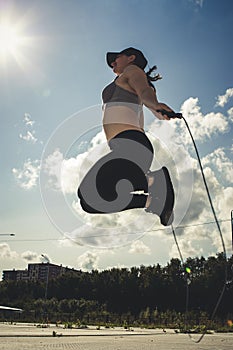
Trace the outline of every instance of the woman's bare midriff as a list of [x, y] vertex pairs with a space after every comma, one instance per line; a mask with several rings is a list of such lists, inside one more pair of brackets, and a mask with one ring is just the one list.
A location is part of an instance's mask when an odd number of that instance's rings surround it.
[[120, 103], [116, 105], [109, 105], [103, 109], [103, 128], [108, 142], [111, 139], [121, 132], [129, 130], [136, 130], [144, 132], [143, 128], [144, 124], [144, 118], [142, 109], [140, 105], [135, 105], [128, 103]]
[[114, 137], [120, 133], [124, 131], [131, 130], [137, 130], [144, 133], [144, 130], [141, 128], [131, 125], [122, 124], [114, 123], [115, 124], [111, 124], [103, 125], [103, 127], [106, 137], [107, 141], [109, 141]]

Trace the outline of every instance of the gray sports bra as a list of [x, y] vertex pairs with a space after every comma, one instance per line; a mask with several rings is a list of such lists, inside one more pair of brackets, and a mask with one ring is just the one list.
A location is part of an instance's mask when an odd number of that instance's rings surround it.
[[130, 103], [140, 105], [140, 101], [137, 95], [118, 86], [115, 82], [117, 78], [114, 81], [104, 88], [103, 92], [102, 93], [102, 97], [103, 103], [118, 102]]

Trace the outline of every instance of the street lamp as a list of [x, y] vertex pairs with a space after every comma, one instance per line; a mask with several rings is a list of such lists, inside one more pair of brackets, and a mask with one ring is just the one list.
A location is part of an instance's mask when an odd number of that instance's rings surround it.
[[47, 273], [46, 280], [45, 295], [45, 299], [47, 299], [48, 288], [49, 278], [49, 267], [50, 261], [48, 257], [46, 255], [42, 254], [41, 255], [46, 261], [48, 265], [47, 266]]
[[233, 249], [233, 209], [231, 212], [231, 220], [232, 234], [232, 251]]
[[0, 233], [0, 236], [15, 236], [15, 233]]
[[[47, 274], [46, 279], [45, 294], [45, 302], [47, 299], [48, 288], [49, 278], [49, 267], [50, 261], [48, 257], [46, 255], [42, 254], [40, 255], [46, 260], [47, 264]], [[48, 322], [48, 315], [45, 309], [44, 311], [44, 316], [47, 320], [47, 324]], [[45, 308], [46, 310], [46, 306], [45, 304]], [[47, 314], [47, 318], [46, 316]]]

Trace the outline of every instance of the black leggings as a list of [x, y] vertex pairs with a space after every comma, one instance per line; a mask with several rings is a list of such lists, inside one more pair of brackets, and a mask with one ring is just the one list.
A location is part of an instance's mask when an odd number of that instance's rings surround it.
[[139, 191], [148, 192], [148, 183], [146, 175], [149, 171], [153, 158], [153, 148], [151, 143], [144, 133], [136, 130], [128, 130], [120, 133], [109, 141], [109, 146], [112, 151], [97, 161], [94, 165], [88, 172], [80, 184], [78, 191], [78, 196], [80, 199], [80, 203], [83, 210], [89, 213], [112, 213], [134, 208], [144, 208], [148, 197], [144, 194], [136, 194], [131, 192]]

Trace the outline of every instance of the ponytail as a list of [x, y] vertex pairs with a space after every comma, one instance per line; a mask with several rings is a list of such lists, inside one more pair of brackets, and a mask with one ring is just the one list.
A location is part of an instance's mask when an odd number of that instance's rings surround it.
[[151, 68], [150, 68], [148, 72], [146, 72], [147, 79], [150, 86], [154, 89], [155, 89], [154, 85], [151, 83], [156, 81], [162, 79], [162, 75], [161, 77], [159, 73], [158, 75], [158, 73], [154, 75], [155, 74], [151, 75], [157, 68], [157, 66], [155, 65]]

